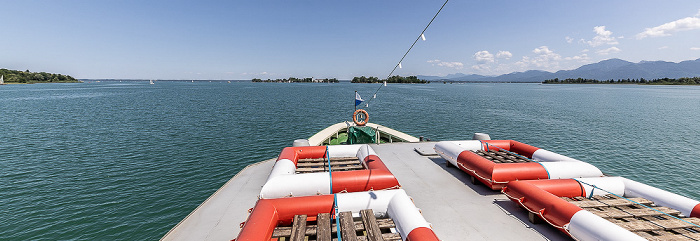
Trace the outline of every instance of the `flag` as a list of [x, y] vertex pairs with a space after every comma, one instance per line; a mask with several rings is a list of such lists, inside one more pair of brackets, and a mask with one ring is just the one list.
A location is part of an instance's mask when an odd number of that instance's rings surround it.
[[359, 93], [356, 92], [355, 101], [355, 106], [358, 106], [359, 105], [364, 101], [359, 94]]

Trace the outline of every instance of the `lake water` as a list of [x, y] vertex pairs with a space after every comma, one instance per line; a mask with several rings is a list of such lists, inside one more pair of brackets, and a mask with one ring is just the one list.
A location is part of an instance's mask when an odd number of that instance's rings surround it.
[[[154, 86], [144, 82], [101, 82], [103, 83], [11, 85], [0, 86], [0, 239], [21, 240], [37, 239], [82, 240], [92, 239], [157, 240], [246, 165], [275, 157], [283, 147], [290, 146], [294, 139], [306, 138], [332, 124], [351, 119], [355, 89], [367, 100], [380, 85], [374, 84], [310, 84], [201, 82], [157, 82]], [[370, 121], [413, 135], [438, 140], [470, 139], [474, 132], [489, 133], [493, 139], [513, 139], [592, 163], [608, 174], [620, 175], [700, 200], [700, 181], [697, 174], [700, 166], [700, 86], [575, 85], [505, 84], [439, 84], [417, 85], [391, 84], [382, 88], [369, 107]]]

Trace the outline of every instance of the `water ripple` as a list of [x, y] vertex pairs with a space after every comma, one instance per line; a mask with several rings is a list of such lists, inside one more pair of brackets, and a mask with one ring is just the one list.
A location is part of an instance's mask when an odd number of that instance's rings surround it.
[[[134, 82], [125, 84], [107, 83], [56, 85], [13, 85], [0, 88], [1, 123], [0, 144], [0, 238], [14, 240], [43, 239], [79, 240], [98, 239], [146, 240], [159, 238], [246, 165], [274, 157], [294, 139], [307, 137], [329, 125], [350, 119], [355, 89], [368, 98], [378, 85], [338, 84], [288, 84], [160, 82], [156, 85]], [[439, 140], [469, 139], [474, 132], [486, 132], [499, 139], [514, 139], [590, 162], [609, 174], [622, 175], [700, 200], [699, 186], [694, 171], [699, 168], [700, 104], [700, 87], [634, 86], [583, 86], [520, 84], [433, 84], [428, 85], [390, 85], [382, 89], [369, 108], [372, 122], [386, 125], [409, 134]]]

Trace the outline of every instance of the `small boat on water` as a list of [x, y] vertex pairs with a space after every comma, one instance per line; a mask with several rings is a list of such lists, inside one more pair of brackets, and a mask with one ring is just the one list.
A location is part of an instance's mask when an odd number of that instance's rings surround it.
[[4, 75], [0, 76], [0, 85], [5, 85], [4, 80]]
[[[163, 240], [466, 240], [700, 240], [700, 202], [625, 178], [608, 176], [591, 164], [512, 140], [492, 140], [488, 134], [475, 133], [473, 140], [430, 142], [356, 117], [353, 122], [343, 122], [332, 125], [307, 139], [294, 140], [290, 147], [283, 148], [278, 157], [250, 165], [241, 171], [165, 235]], [[365, 111], [360, 116], [368, 118]]]
[[149, 84], [153, 85], [154, 83], [154, 81], [152, 80], [150, 80]]

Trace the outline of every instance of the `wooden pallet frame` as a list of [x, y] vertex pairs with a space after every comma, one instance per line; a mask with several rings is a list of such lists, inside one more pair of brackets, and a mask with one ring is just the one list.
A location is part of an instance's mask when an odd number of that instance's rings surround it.
[[[605, 195], [603, 196], [595, 195], [589, 198], [583, 197], [561, 198], [581, 208], [605, 219], [644, 238], [651, 240], [700, 240], [700, 219], [693, 217], [686, 217], [682, 216], [680, 211], [670, 208], [662, 206], [657, 206], [651, 201], [644, 198], [623, 198], [613, 195]], [[650, 209], [646, 207], [651, 207], [657, 210]]]
[[[394, 231], [395, 225], [391, 218], [383, 218], [377, 219], [371, 209], [360, 210], [360, 217], [354, 219], [351, 212], [341, 212], [338, 216], [341, 228], [341, 234], [342, 240], [355, 241], [385, 241], [402, 240], [400, 235]], [[326, 241], [337, 240], [337, 234], [336, 225], [332, 218], [330, 213], [319, 213], [315, 218], [304, 215], [295, 215], [292, 225], [275, 227], [271, 238], [281, 241], [300, 241], [304, 240], [313, 241]]]

